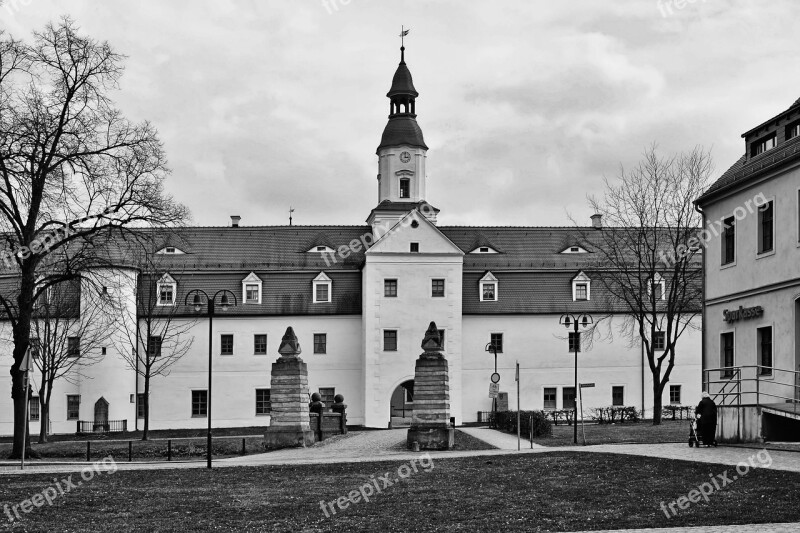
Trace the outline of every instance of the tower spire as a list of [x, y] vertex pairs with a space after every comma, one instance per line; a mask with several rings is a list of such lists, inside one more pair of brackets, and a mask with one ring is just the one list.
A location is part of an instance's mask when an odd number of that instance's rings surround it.
[[404, 26], [401, 25], [401, 35], [400, 33], [401, 41], [401, 64], [405, 64], [404, 57], [404, 53], [405, 49], [404, 44], [404, 37], [407, 36], [410, 31], [410, 29], [405, 31]]

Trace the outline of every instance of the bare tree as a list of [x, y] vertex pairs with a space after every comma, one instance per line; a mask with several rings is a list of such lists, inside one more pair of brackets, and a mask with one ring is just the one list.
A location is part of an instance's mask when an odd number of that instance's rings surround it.
[[[181, 282], [180, 268], [176, 269], [166, 255], [160, 255], [157, 248], [166, 241], [163, 234], [150, 233], [147, 240], [137, 247], [136, 261], [139, 269], [135, 302], [125, 307], [117, 323], [117, 349], [130, 368], [143, 379], [143, 406], [144, 423], [142, 440], [148, 440], [150, 412], [150, 394], [152, 377], [168, 375], [172, 366], [190, 350], [194, 338], [191, 332], [197, 319], [181, 317], [184, 307], [174, 291], [169, 295], [159, 293], [158, 282], [164, 275], [170, 275], [176, 282], [176, 288]], [[165, 305], [168, 299], [171, 303]]]
[[583, 226], [579, 230], [584, 247], [594, 252], [596, 259], [593, 263], [591, 278], [598, 281], [608, 314], [597, 320], [589, 339], [604, 322], [608, 323], [615, 314], [625, 316], [618, 330], [634, 345], [642, 344], [653, 379], [653, 425], [661, 424], [662, 395], [674, 367], [677, 341], [687, 330], [698, 328], [694, 320], [701, 313], [702, 295], [702, 271], [700, 259], [703, 244], [698, 237], [702, 219], [692, 202], [701, 195], [713, 169], [710, 153], [699, 147], [689, 152], [666, 157], [659, 156], [654, 145], [646, 150], [641, 161], [631, 170], [622, 169], [616, 182], [605, 181], [606, 189], [603, 198], [589, 197], [590, 206], [604, 219], [602, 232]]
[[39, 388], [40, 420], [39, 443], [47, 442], [49, 431], [49, 413], [53, 387], [59, 378], [74, 384], [79, 377], [86, 378], [82, 372], [83, 368], [100, 362], [104, 356], [102, 349], [111, 336], [115, 319], [120, 314], [120, 306], [116, 299], [120, 288], [107, 284], [97, 286], [87, 278], [72, 280], [53, 285], [38, 299], [31, 326], [31, 349], [34, 355], [33, 360], [40, 374]]
[[109, 244], [127, 238], [132, 227], [173, 225], [187, 218], [186, 210], [163, 191], [163, 182], [168, 172], [164, 151], [154, 128], [148, 123], [130, 123], [115, 106], [108, 94], [118, 88], [123, 58], [107, 44], [81, 35], [74, 21], [66, 17], [56, 24], [49, 24], [28, 43], [0, 34], [0, 230], [5, 250], [0, 259], [6, 269], [14, 269], [20, 278], [16, 296], [0, 295], [0, 306], [11, 323], [13, 334], [12, 396], [14, 404], [14, 438], [12, 458], [25, 454], [25, 394], [20, 366], [30, 343], [31, 322], [37, 299], [52, 285], [74, 278], [94, 266], [118, 264], [120, 259]]

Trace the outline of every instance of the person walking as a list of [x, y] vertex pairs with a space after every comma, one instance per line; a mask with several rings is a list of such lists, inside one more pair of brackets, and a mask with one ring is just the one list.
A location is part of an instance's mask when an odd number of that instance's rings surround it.
[[695, 410], [695, 414], [698, 418], [698, 429], [703, 444], [707, 447], [711, 446], [712, 444], [716, 446], [715, 438], [717, 421], [717, 406], [706, 391], [703, 391], [701, 400]]

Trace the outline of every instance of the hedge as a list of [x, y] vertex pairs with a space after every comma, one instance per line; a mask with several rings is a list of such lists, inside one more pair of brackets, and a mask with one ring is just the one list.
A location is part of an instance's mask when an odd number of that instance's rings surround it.
[[[531, 424], [531, 419], [533, 424], [533, 437], [548, 437], [552, 435], [552, 423], [547, 417], [545, 411], [520, 411], [520, 431], [522, 436], [527, 438], [530, 434]], [[517, 432], [517, 411], [505, 411], [496, 413], [496, 428], [516, 434]]]
[[641, 418], [641, 412], [632, 406], [608, 406], [610, 407], [592, 408], [590, 417], [600, 424], [609, 423], [614, 423], [618, 422], [623, 423], [626, 421], [638, 422]]

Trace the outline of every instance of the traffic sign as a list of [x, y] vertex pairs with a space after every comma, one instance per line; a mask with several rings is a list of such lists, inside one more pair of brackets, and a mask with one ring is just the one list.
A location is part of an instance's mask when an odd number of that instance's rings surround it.
[[581, 388], [591, 388], [595, 387], [595, 383], [582, 383], [578, 385]]
[[489, 392], [489, 397], [492, 398], [497, 398], [499, 393], [499, 384], [495, 383], [491, 383], [490, 385]]
[[491, 382], [497, 384], [495, 383], [499, 383], [500, 379], [500, 374], [496, 372], [491, 375]]

